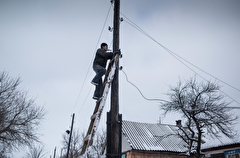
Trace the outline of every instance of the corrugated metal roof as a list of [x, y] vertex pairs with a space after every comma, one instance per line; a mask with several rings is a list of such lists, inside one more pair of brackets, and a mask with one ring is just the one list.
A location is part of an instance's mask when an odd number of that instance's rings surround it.
[[240, 145], [240, 141], [236, 142], [233, 142], [235, 141], [230, 139], [228, 140], [232, 142], [221, 142], [221, 144], [208, 144], [204, 145], [206, 144], [202, 145], [203, 146], [201, 150], [205, 150], [209, 149], [222, 147], [227, 146], [236, 145]]
[[187, 150], [186, 145], [187, 145], [176, 133], [177, 127], [172, 125], [160, 124], [156, 124], [142, 123], [127, 121], [123, 120], [122, 123], [122, 131], [124, 135], [127, 139], [129, 143], [133, 150], [137, 150], [156, 151], [163, 151], [182, 152], [186, 152]]

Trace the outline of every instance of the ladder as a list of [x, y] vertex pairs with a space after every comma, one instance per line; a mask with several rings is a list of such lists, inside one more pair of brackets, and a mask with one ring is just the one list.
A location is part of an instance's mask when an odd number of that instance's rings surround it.
[[97, 130], [100, 120], [102, 112], [104, 108], [109, 90], [111, 86], [111, 83], [114, 77], [115, 72], [119, 58], [119, 54], [118, 54], [109, 62], [108, 67], [105, 76], [101, 93], [101, 97], [100, 98], [96, 103], [95, 109], [92, 116], [91, 115], [91, 120], [85, 139], [84, 137], [84, 141], [82, 149], [80, 155], [80, 157], [86, 157], [88, 152], [89, 147], [92, 145], [93, 141], [93, 139]]

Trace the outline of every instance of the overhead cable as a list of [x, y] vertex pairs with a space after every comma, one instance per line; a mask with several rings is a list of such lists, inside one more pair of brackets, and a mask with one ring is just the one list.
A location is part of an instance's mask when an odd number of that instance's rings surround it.
[[[93, 53], [92, 58], [90, 63], [86, 74], [84, 80], [80, 91], [76, 101], [75, 105], [73, 109], [75, 109], [76, 106], [80, 96], [81, 96], [82, 91], [84, 86], [85, 85], [88, 74], [92, 65], [93, 59], [94, 59], [95, 51], [96, 51], [98, 46], [103, 33], [103, 31], [106, 25], [107, 20], [109, 16], [109, 14], [112, 6], [111, 3], [107, 14], [107, 15], [105, 19], [104, 24], [103, 26], [97, 42], [95, 49]], [[83, 105], [84, 106], [86, 99], [85, 100], [83, 104], [80, 109], [82, 109]]]
[[[178, 55], [166, 47], [161, 44], [147, 33], [137, 25], [126, 17], [126, 16], [121, 13], [128, 21], [124, 21], [131, 25], [146, 36], [151, 39], [156, 43], [159, 45], [172, 55], [173, 53], [175, 56], [173, 56], [177, 59], [176, 57], [175, 57], [176, 56], [182, 59], [183, 60], [189, 64], [193, 66], [203, 72], [217, 80], [218, 80], [223, 83], [236, 90], [240, 92], [240, 89], [237, 88], [231, 85], [216, 77], [207, 72], [193, 64], [182, 57]], [[179, 58], [178, 60], [180, 61]], [[193, 71], [192, 68], [191, 70]]]
[[166, 102], [170, 102], [162, 99], [152, 99], [146, 98], [137, 86], [128, 80], [128, 77], [126, 73], [121, 69], [121, 70], [125, 76], [126, 77], [126, 81], [136, 88], [144, 99], [150, 101], [155, 101]]
[[[124, 20], [124, 21], [135, 28], [143, 34], [152, 40], [159, 45], [164, 49], [171, 55], [180, 62], [192, 71], [203, 79], [207, 81], [207, 80], [191, 68], [179, 59], [185, 60], [184, 61], [193, 66], [201, 71], [214, 78], [214, 79], [219, 81], [240, 92], [240, 90], [237, 88], [219, 79], [215, 77], [209, 73], [196, 66], [190, 62], [178, 55], [166, 47], [161, 44], [147, 33], [137, 25], [126, 17], [126, 16], [121, 13], [128, 21]], [[221, 91], [221, 92], [234, 101], [240, 105], [240, 103], [225, 93]]]

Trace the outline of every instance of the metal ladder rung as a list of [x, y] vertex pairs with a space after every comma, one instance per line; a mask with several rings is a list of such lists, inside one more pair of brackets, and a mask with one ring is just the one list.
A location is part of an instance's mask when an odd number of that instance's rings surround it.
[[88, 141], [90, 136], [91, 135], [87, 135], [84, 139], [84, 141]]
[[95, 119], [97, 115], [97, 113], [95, 113], [95, 114], [91, 116], [91, 120]]
[[104, 95], [95, 102], [97, 103], [101, 102], [102, 98], [103, 100]]

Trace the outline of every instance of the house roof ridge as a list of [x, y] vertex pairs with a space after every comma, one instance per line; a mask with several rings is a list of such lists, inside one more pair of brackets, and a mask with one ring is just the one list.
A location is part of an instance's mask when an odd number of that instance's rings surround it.
[[176, 125], [169, 124], [155, 123], [149, 123], [139, 122], [127, 120], [121, 120], [123, 121], [135, 123], [139, 123], [146, 124], [159, 125], [163, 125], [176, 126]]

